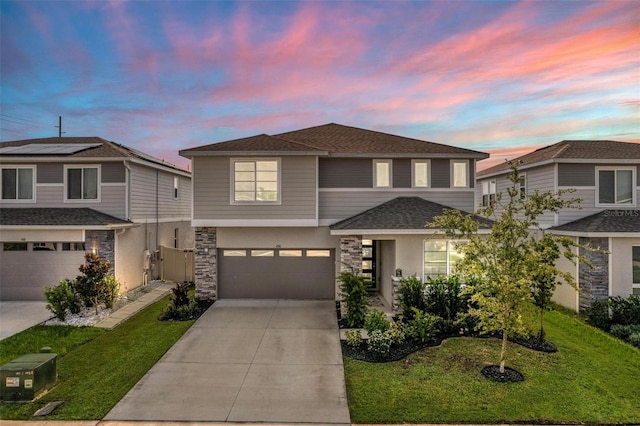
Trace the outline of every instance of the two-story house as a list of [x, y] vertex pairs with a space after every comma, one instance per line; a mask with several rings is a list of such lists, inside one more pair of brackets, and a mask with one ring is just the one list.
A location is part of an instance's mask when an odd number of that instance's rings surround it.
[[424, 226], [446, 207], [472, 212], [476, 204], [474, 187], [476, 162], [489, 156], [476, 151], [336, 124], [327, 124], [274, 135], [260, 135], [182, 150], [179, 154], [192, 160], [193, 182], [193, 223], [196, 237], [196, 290], [204, 298], [269, 298], [334, 299], [338, 294], [336, 276], [342, 271], [353, 271], [367, 275], [387, 302], [392, 303], [392, 278], [399, 269], [405, 276], [415, 274], [421, 278], [448, 272], [456, 259], [455, 245], [436, 230]]
[[2, 190], [0, 205], [0, 296], [3, 300], [36, 300], [44, 298], [43, 287], [53, 287], [63, 278], [74, 278], [79, 274], [78, 267], [84, 263], [84, 253], [90, 251], [111, 262], [123, 292], [137, 287], [158, 275], [157, 249], [162, 245], [181, 248], [193, 246], [193, 231], [190, 225], [191, 193], [191, 176], [189, 172], [126, 146], [97, 137], [54, 137], [0, 143], [0, 183]]
[[[640, 194], [640, 144], [612, 141], [597, 140], [593, 141], [563, 141], [540, 149], [510, 161], [517, 166], [520, 176], [519, 186], [523, 198], [535, 191], [555, 191], [563, 189], [575, 189], [565, 197], [581, 199], [581, 208], [565, 209], [556, 214], [546, 214], [540, 218], [540, 224], [545, 231], [571, 237], [578, 243], [601, 249], [600, 251], [581, 250], [581, 254], [586, 256], [597, 268], [592, 269], [583, 264], [575, 265], [564, 258], [557, 264], [564, 270], [572, 273], [580, 289], [580, 293], [567, 285], [560, 286], [554, 296], [556, 301], [575, 310], [588, 307], [592, 300], [618, 295], [626, 297], [632, 294], [640, 294], [640, 212], [638, 205]], [[497, 193], [503, 193], [511, 183], [507, 178], [511, 166], [506, 162], [478, 173], [477, 196], [483, 206], [495, 200]]]

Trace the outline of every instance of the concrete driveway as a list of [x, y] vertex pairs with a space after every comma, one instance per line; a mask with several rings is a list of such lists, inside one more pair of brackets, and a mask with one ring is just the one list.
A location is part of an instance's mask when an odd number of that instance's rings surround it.
[[53, 317], [50, 311], [46, 309], [46, 302], [42, 301], [0, 301], [0, 340], [4, 339], [20, 332], [33, 326], [41, 323]]
[[347, 402], [343, 366], [334, 301], [244, 300], [224, 300], [216, 302], [107, 415], [104, 420], [252, 422], [350, 424]]

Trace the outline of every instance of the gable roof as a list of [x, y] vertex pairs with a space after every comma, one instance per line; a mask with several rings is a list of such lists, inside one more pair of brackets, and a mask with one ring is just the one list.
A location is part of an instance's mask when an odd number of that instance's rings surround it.
[[117, 218], [90, 208], [0, 208], [0, 226], [4, 227], [17, 226], [74, 226], [108, 228], [119, 228], [136, 226], [133, 222]]
[[270, 136], [265, 134], [192, 148], [180, 151], [180, 156], [191, 157], [198, 155], [227, 155], [231, 153], [263, 152], [289, 152], [298, 154], [306, 152], [316, 155], [345, 156], [367, 156], [380, 155], [396, 157], [412, 157], [419, 156], [427, 158], [472, 158], [481, 159], [488, 158], [488, 154], [477, 151], [374, 131], [332, 123]]
[[640, 236], [640, 210], [605, 210], [566, 224], [550, 228], [552, 232], [561, 234], [567, 232], [581, 234], [595, 234], [628, 233], [633, 233]]
[[517, 164], [519, 168], [525, 168], [544, 163], [553, 162], [571, 162], [571, 160], [598, 160], [598, 162], [605, 162], [608, 160], [626, 160], [635, 159], [640, 160], [640, 143], [636, 143], [604, 140], [565, 140], [555, 144], [540, 148], [532, 152], [516, 158], [509, 162], [505, 162], [476, 173], [479, 178], [491, 175], [500, 174], [509, 171], [512, 163]]
[[[382, 230], [392, 231], [409, 230], [413, 233], [417, 230], [421, 230], [426, 234], [431, 234], [436, 232], [435, 228], [427, 228], [426, 224], [433, 222], [434, 218], [443, 214], [452, 208], [418, 197], [399, 197], [329, 226], [333, 235], [339, 234], [343, 231], [370, 231], [376, 233]], [[476, 216], [483, 228], [490, 228], [492, 221]]]
[[140, 151], [115, 142], [98, 137], [54, 137], [30, 139], [0, 142], [0, 149], [30, 145], [72, 145], [76, 144], [89, 146], [81, 150], [67, 154], [62, 153], [46, 154], [26, 154], [18, 152], [14, 154], [10, 152], [0, 153], [0, 158], [5, 159], [19, 157], [37, 158], [52, 157], [85, 159], [83, 158], [107, 159], [122, 158], [123, 160], [128, 159], [137, 159], [155, 165], [166, 167], [184, 173], [190, 173], [185, 170], [175, 165]]
[[327, 154], [324, 151], [293, 141], [265, 134], [259, 135], [211, 144], [180, 151], [180, 155], [187, 156], [188, 153], [207, 154], [215, 154], [222, 155], [240, 152], [245, 153], [255, 153], [268, 152], [273, 153], [278, 152], [282, 153], [287, 152], [293, 152], [298, 154], [312, 151], [317, 154]]

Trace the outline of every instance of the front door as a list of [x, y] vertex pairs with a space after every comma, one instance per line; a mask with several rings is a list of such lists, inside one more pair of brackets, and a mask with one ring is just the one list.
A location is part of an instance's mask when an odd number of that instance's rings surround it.
[[378, 290], [376, 268], [377, 259], [376, 258], [376, 241], [372, 240], [364, 239], [362, 241], [362, 276], [370, 280], [371, 284], [368, 289], [372, 291]]

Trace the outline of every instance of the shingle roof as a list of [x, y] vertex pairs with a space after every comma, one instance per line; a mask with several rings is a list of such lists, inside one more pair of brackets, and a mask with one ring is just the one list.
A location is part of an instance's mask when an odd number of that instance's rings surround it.
[[325, 152], [331, 155], [368, 155], [377, 154], [400, 155], [411, 155], [420, 154], [433, 157], [487, 158], [488, 154], [467, 149], [410, 138], [369, 130], [332, 123], [283, 133], [270, 136], [264, 134], [246, 138], [212, 144], [180, 151], [181, 155], [188, 157], [195, 153], [209, 152], [248, 151], [307, 151], [320, 153]]
[[181, 155], [191, 152], [228, 152], [233, 151], [237, 152], [242, 151], [270, 151], [274, 152], [293, 151], [297, 152], [302, 151], [306, 152], [311, 151], [321, 151], [314, 148], [292, 141], [264, 134], [211, 144], [180, 151]]
[[585, 233], [640, 233], [640, 210], [605, 210], [600, 212], [577, 220], [569, 223], [551, 228], [554, 231], [559, 231]]
[[[565, 140], [552, 145], [540, 148], [532, 152], [511, 160], [512, 163], [520, 165], [518, 167], [554, 160], [584, 159], [591, 160], [605, 160], [640, 159], [640, 143], [625, 142], [604, 140]], [[479, 172], [477, 177], [480, 177], [509, 170], [511, 166], [508, 162], [505, 162]]]
[[93, 226], [116, 227], [120, 226], [133, 225], [130, 221], [120, 219], [97, 211], [90, 208], [0, 208], [0, 225], [5, 226]]
[[[50, 144], [99, 144], [98, 146], [92, 147], [70, 154], [62, 154], [46, 155], [49, 156], [72, 158], [137, 158], [153, 163], [185, 172], [185, 171], [177, 166], [137, 150], [115, 142], [98, 137], [50, 137], [48, 138], [40, 138], [0, 142], [0, 148], [37, 144], [41, 145]], [[10, 158], [13, 154], [5, 153], [0, 156], [6, 158]], [[36, 156], [37, 155], [18, 154], [14, 155], [22, 157]]]
[[[445, 209], [451, 209], [450, 207], [418, 197], [398, 197], [380, 205], [338, 222], [329, 227], [333, 230], [381, 230], [383, 229], [392, 230], [410, 229], [409, 230], [425, 229], [427, 223], [433, 222], [434, 218], [445, 213]], [[476, 217], [485, 227], [489, 228], [492, 222], [487, 219]]]

